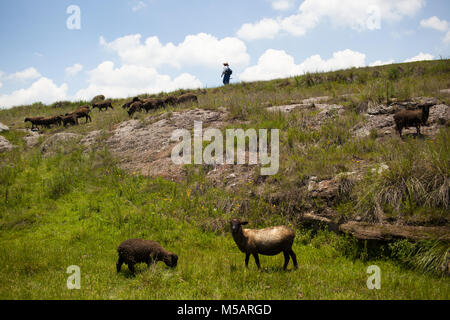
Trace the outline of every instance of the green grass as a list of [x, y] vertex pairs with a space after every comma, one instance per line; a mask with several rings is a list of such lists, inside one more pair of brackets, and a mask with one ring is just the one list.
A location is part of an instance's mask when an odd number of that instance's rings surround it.
[[[298, 213], [331, 207], [344, 221], [358, 215], [365, 221], [377, 221], [380, 217], [388, 221], [424, 225], [448, 225], [449, 193], [449, 157], [448, 148], [449, 128], [444, 128], [434, 137], [402, 140], [395, 135], [379, 138], [376, 131], [364, 138], [354, 138], [349, 130], [364, 121], [360, 113], [368, 100], [382, 103], [396, 99], [408, 99], [414, 96], [433, 96], [448, 104], [450, 98], [439, 91], [450, 87], [450, 60], [433, 61], [309, 74], [292, 78], [241, 84], [209, 89], [199, 96], [199, 105], [187, 104], [135, 115], [135, 119], [153, 121], [149, 117], [197, 107], [214, 110], [224, 107], [229, 112], [227, 128], [280, 128], [280, 170], [277, 175], [263, 179], [256, 178], [231, 192], [215, 187], [206, 178], [206, 166], [187, 166], [187, 179], [181, 183], [143, 177], [119, 169], [107, 149], [99, 148], [87, 154], [76, 145], [67, 144], [52, 156], [43, 158], [38, 146], [27, 150], [24, 140], [25, 117], [63, 114], [87, 102], [64, 102], [46, 106], [39, 103], [0, 111], [0, 121], [11, 127], [11, 131], [1, 134], [18, 147], [0, 156], [0, 299], [9, 299], [446, 299], [450, 297], [449, 278], [440, 271], [448, 259], [448, 243], [431, 241], [419, 242], [397, 241], [381, 248], [370, 248], [354, 239], [323, 231], [317, 233], [306, 230], [298, 223]], [[282, 272], [283, 256], [261, 257], [262, 271], [258, 272], [252, 258], [249, 269], [244, 268], [244, 254], [239, 252], [229, 232], [228, 220], [235, 217], [248, 219], [252, 228], [283, 224], [291, 225], [298, 233], [294, 247], [299, 261], [299, 271]], [[159, 241], [163, 246], [180, 256], [177, 269], [169, 269], [162, 262], [148, 270], [141, 264], [136, 278], [131, 277], [125, 265], [121, 274], [115, 272], [118, 243], [129, 238], [145, 238]], [[317, 110], [305, 110], [288, 114], [268, 112], [265, 107], [299, 102], [304, 98], [328, 96], [329, 102], [343, 104], [345, 113], [316, 125]], [[86, 134], [95, 130], [110, 130], [130, 117], [120, 106], [128, 99], [114, 99], [114, 110], [91, 112], [93, 122], [74, 127], [43, 129], [44, 138], [59, 131]], [[354, 170], [364, 173], [363, 180], [356, 183], [343, 179], [339, 196], [330, 203], [308, 197], [307, 186], [311, 176], [329, 180], [338, 174]], [[382, 272], [381, 290], [368, 291], [366, 270], [369, 265], [378, 265]], [[68, 290], [66, 268], [72, 265], [81, 266], [81, 290]], [[383, 162], [391, 169], [381, 175], [374, 175], [371, 170]]]
[[[413, 270], [382, 257], [371, 260], [353, 257], [339, 248], [343, 246], [350, 250], [353, 242], [327, 232], [312, 236], [309, 232], [299, 229], [294, 247], [300, 266], [298, 270], [282, 271], [283, 256], [261, 257], [262, 271], [258, 271], [252, 259], [248, 270], [244, 266], [244, 255], [238, 251], [228, 230], [228, 218], [238, 215], [242, 200], [241, 195], [219, 195], [220, 191], [207, 188], [194, 190], [188, 185], [129, 175], [118, 169], [107, 152], [85, 155], [80, 150], [69, 154], [58, 154], [50, 158], [42, 158], [38, 152], [9, 154], [3, 161], [15, 163], [14, 173], [1, 181], [8, 181], [9, 198], [0, 197], [0, 269], [0, 298], [5, 299], [420, 299], [449, 299], [449, 279]], [[161, 263], [147, 270], [145, 265], [139, 265], [137, 276], [132, 278], [125, 265], [121, 274], [116, 274], [117, 246], [123, 240], [136, 237], [157, 240], [170, 250], [179, 254], [179, 263], [176, 269], [170, 269]], [[259, 214], [265, 205], [261, 200], [250, 204], [252, 208], [246, 214], [253, 226], [262, 226], [283, 221], [283, 217]], [[374, 264], [382, 269], [382, 289], [374, 291], [366, 289], [367, 267]], [[68, 290], [66, 268], [77, 264], [81, 269], [81, 290]], [[191, 176], [191, 182], [202, 178]]]

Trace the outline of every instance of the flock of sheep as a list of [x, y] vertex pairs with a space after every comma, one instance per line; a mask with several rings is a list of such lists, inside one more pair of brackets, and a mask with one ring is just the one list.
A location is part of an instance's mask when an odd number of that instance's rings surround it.
[[145, 110], [147, 112], [154, 109], [163, 108], [169, 105], [175, 105], [187, 102], [193, 102], [198, 103], [198, 98], [196, 94], [191, 93], [187, 93], [177, 97], [172, 95], [164, 98], [155, 98], [141, 99], [138, 97], [133, 98], [133, 100], [124, 104], [122, 107], [127, 110], [130, 117], [135, 113], [139, 111]]
[[[237, 219], [232, 219], [230, 223], [233, 238], [237, 246], [241, 252], [245, 253], [245, 266], [248, 267], [249, 259], [252, 254], [258, 269], [260, 269], [259, 254], [273, 256], [283, 252], [285, 259], [283, 269], [286, 270], [291, 257], [296, 270], [298, 267], [296, 256], [292, 248], [295, 236], [295, 231], [286, 226], [279, 226], [262, 229], [243, 229], [242, 226], [249, 223], [245, 221], [243, 222]], [[135, 275], [135, 264], [142, 263], [146, 263], [148, 267], [153, 264], [159, 261], [163, 261], [168, 266], [173, 268], [177, 266], [178, 260], [178, 256], [174, 253], [168, 251], [161, 246], [158, 242], [141, 239], [130, 239], [121, 243], [117, 249], [119, 257], [116, 266], [118, 273], [121, 269], [123, 263], [127, 264], [130, 272]]]
[[[88, 105], [82, 106], [71, 112], [64, 115], [60, 115], [45, 117], [29, 117], [25, 118], [24, 122], [30, 122], [32, 125], [32, 130], [39, 129], [39, 126], [49, 128], [53, 125], [63, 126], [72, 125], [78, 125], [78, 118], [85, 118], [87, 122], [92, 120], [89, 114], [92, 110], [96, 108], [100, 111], [111, 109], [114, 109], [111, 100], [105, 100], [105, 96], [101, 95], [94, 98], [91, 103], [91, 106]], [[136, 97], [122, 106], [123, 109], [126, 109], [130, 117], [134, 115], [137, 112], [144, 110], [147, 112], [155, 109], [167, 107], [169, 105], [175, 105], [188, 102], [198, 102], [198, 98], [196, 94], [191, 93], [187, 93], [177, 97], [175, 96], [170, 96], [163, 98], [153, 98], [143, 99]], [[104, 101], [95, 102], [102, 99]]]

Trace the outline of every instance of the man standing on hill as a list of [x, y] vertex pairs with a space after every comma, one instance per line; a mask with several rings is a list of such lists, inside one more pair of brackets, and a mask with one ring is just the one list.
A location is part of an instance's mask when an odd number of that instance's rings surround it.
[[221, 77], [223, 77], [223, 84], [225, 85], [229, 84], [230, 79], [232, 72], [232, 70], [230, 68], [228, 63], [226, 62], [222, 65], [224, 65], [224, 69], [222, 73]]

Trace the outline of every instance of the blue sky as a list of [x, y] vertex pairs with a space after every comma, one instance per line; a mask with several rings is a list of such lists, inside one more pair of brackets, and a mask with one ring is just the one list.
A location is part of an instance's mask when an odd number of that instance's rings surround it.
[[[0, 108], [40, 101], [50, 103], [59, 100], [88, 99], [99, 93], [111, 97], [124, 97], [146, 92], [167, 91], [182, 87], [213, 87], [221, 85], [222, 62], [229, 61], [234, 72], [232, 82], [262, 80], [295, 75], [310, 71], [325, 71], [356, 66], [438, 58], [450, 56], [450, 2], [446, 0], [257, 0], [230, 0], [226, 1], [204, 0], [98, 0], [92, 1], [38, 0], [2, 0], [0, 4], [0, 40], [3, 45], [0, 51]], [[66, 23], [70, 15], [66, 11], [71, 4], [80, 8], [81, 30], [68, 30]]]

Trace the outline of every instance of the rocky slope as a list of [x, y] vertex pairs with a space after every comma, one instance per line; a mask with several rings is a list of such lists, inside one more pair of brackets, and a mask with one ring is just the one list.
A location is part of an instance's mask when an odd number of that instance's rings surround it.
[[[176, 142], [170, 140], [174, 130], [179, 129], [193, 130], [194, 121], [203, 121], [203, 131], [210, 127], [220, 129], [229, 124], [236, 124], [229, 121], [228, 110], [220, 108], [216, 110], [194, 109], [166, 113], [158, 116], [148, 116], [142, 120], [134, 119], [117, 124], [111, 131], [99, 130], [84, 135], [62, 132], [48, 137], [29, 131], [24, 138], [28, 149], [40, 144], [40, 139], [44, 140], [40, 147], [43, 154], [51, 156], [61, 144], [78, 143], [90, 149], [107, 146], [122, 168], [131, 174], [138, 174], [151, 177], [162, 177], [170, 180], [181, 181], [186, 176], [185, 167], [172, 163], [171, 152]], [[314, 201], [319, 200], [330, 205], [326, 209], [319, 212], [302, 208], [298, 213], [299, 221], [315, 226], [326, 225], [332, 230], [353, 234], [359, 239], [388, 240], [394, 238], [420, 239], [434, 237], [450, 240], [450, 230], [447, 226], [435, 227], [413, 226], [397, 226], [384, 223], [376, 225], [358, 221], [358, 216], [352, 221], [341, 221], [331, 208], [333, 202], [344, 188], [361, 180], [367, 167], [363, 164], [353, 171], [344, 172], [324, 180], [312, 176], [305, 187], [309, 200]], [[388, 135], [395, 135], [393, 113], [402, 108], [414, 108], [417, 104], [426, 102], [435, 104], [430, 110], [429, 125], [423, 128], [422, 133], [427, 136], [435, 136], [440, 128], [450, 125], [450, 107], [432, 98], [418, 98], [410, 101], [394, 101], [388, 105], [368, 103], [358, 106], [365, 120], [350, 130], [354, 137], [366, 137], [375, 131], [379, 140]], [[207, 166], [207, 179], [215, 186], [230, 190], [258, 181], [261, 190], [265, 187], [264, 180], [258, 177], [258, 166], [242, 165], [225, 165], [221, 166]], [[320, 97], [304, 100], [295, 104], [267, 107], [268, 111], [285, 113], [300, 112], [307, 110], [315, 111], [315, 115], [308, 124], [318, 128], [325, 121], [342, 115], [345, 111], [344, 106], [328, 102], [330, 97]], [[0, 153], [13, 149], [12, 143], [0, 135]], [[374, 172], [380, 174], [389, 168], [386, 164], [380, 163], [373, 166]], [[405, 135], [414, 135], [415, 128], [405, 129]]]

